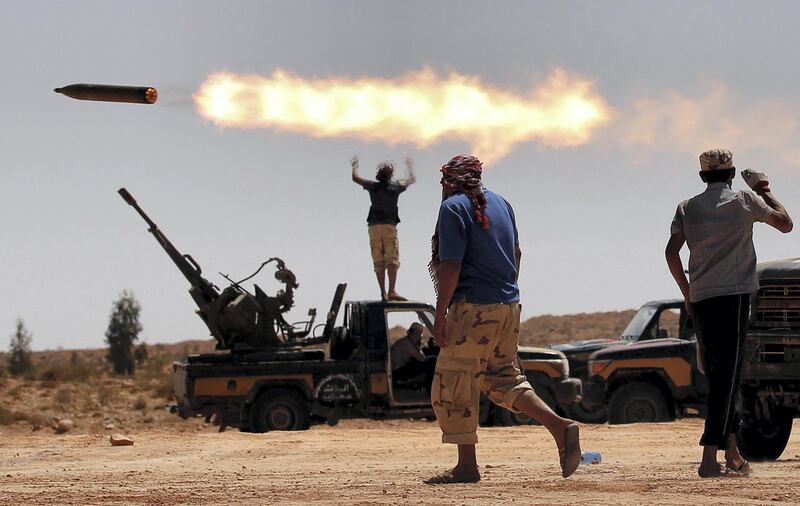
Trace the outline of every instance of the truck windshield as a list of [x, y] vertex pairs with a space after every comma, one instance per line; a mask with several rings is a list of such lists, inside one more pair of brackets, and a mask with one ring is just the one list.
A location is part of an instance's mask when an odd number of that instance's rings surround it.
[[391, 310], [386, 312], [386, 324], [390, 345], [400, 338], [406, 335], [411, 325], [415, 323], [423, 325], [423, 339], [425, 343], [432, 335], [434, 320], [434, 316], [430, 311], [424, 310]]
[[637, 340], [642, 334], [658, 308], [654, 306], [642, 306], [624, 330], [620, 339], [631, 341]]

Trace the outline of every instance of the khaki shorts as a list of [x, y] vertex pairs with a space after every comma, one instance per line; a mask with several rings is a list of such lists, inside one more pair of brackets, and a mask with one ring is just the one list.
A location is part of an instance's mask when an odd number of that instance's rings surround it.
[[396, 225], [387, 224], [368, 225], [371, 252], [375, 271], [380, 272], [385, 271], [388, 266], [394, 266], [399, 268], [400, 264], [399, 255], [399, 246]]
[[520, 314], [520, 305], [516, 303], [481, 305], [459, 302], [449, 308], [446, 326], [449, 343], [439, 354], [432, 386], [432, 404], [439, 424], [443, 433], [442, 439], [443, 443], [466, 444], [477, 444], [477, 430], [479, 422], [479, 405], [481, 392], [485, 393], [491, 401], [511, 411], [517, 411], [512, 407], [518, 396], [526, 391], [533, 390], [519, 364], [517, 355]]

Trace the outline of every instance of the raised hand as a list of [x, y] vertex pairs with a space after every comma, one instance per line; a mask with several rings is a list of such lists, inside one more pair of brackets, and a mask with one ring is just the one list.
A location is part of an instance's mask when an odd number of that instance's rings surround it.
[[760, 192], [768, 189], [769, 183], [767, 175], [763, 172], [749, 169], [744, 169], [741, 173], [742, 178], [748, 186], [756, 192]]

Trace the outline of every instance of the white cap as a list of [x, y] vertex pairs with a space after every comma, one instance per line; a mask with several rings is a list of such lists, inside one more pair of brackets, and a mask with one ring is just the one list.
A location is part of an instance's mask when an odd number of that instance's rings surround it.
[[733, 155], [729, 150], [721, 149], [711, 149], [701, 154], [699, 158], [701, 169], [701, 171], [724, 170], [734, 168], [733, 161]]

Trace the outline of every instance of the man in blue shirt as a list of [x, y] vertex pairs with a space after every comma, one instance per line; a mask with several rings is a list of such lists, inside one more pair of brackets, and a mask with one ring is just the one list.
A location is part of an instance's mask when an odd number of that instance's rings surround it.
[[437, 291], [436, 319], [434, 329], [435, 342], [441, 347], [432, 388], [432, 404], [443, 433], [442, 442], [458, 444], [458, 462], [453, 469], [428, 479], [426, 483], [467, 483], [481, 480], [475, 454], [480, 396], [482, 391], [495, 403], [514, 412], [523, 412], [544, 425], [551, 433], [558, 447], [562, 474], [566, 478], [576, 470], [580, 461], [579, 431], [577, 424], [554, 413], [535, 393], [521, 369], [517, 355], [520, 318], [519, 292], [517, 281], [521, 255], [513, 210], [505, 199], [483, 187], [481, 180], [482, 163], [473, 156], [459, 155], [442, 167], [443, 200], [433, 241], [433, 256], [430, 267]]

